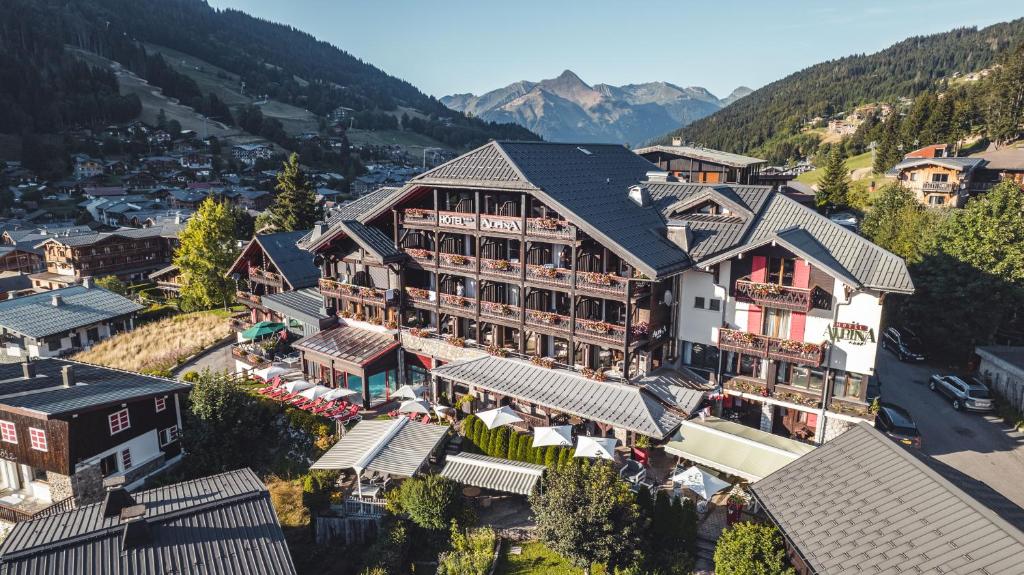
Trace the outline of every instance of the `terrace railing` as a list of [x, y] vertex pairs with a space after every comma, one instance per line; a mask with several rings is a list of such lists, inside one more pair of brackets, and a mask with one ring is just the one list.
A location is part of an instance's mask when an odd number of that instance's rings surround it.
[[737, 297], [763, 306], [794, 311], [807, 312], [813, 307], [812, 288], [801, 288], [770, 283], [756, 282], [752, 281], [747, 278], [741, 278], [735, 282], [735, 292]]

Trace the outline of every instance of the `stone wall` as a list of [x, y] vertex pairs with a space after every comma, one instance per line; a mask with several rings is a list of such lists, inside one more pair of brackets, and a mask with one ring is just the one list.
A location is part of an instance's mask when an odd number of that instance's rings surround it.
[[74, 495], [74, 490], [71, 477], [69, 476], [49, 471], [47, 471], [46, 476], [49, 487], [51, 501], [56, 502], [63, 500]]
[[822, 443], [826, 443], [831, 440], [837, 437], [855, 425], [853, 421], [837, 418], [826, 412], [825, 417], [825, 421], [823, 429]]
[[104, 490], [102, 484], [103, 478], [98, 463], [83, 468], [70, 477], [73, 492], [79, 505], [85, 505], [101, 501], [104, 495]]
[[125, 473], [126, 483], [130, 485], [136, 481], [145, 477], [159, 469], [165, 464], [165, 457], [162, 452], [159, 456], [148, 462], [140, 466], [132, 468]]

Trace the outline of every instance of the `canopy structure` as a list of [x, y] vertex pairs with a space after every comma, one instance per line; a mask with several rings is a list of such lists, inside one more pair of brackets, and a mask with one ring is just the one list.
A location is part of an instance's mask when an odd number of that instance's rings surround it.
[[269, 366], [269, 367], [252, 371], [252, 375], [264, 380], [264, 381], [268, 381], [273, 378], [289, 372], [291, 370], [278, 366]]
[[693, 466], [685, 470], [672, 476], [672, 480], [691, 490], [703, 499], [707, 500], [716, 493], [731, 486], [729, 482], [720, 479], [709, 472], [697, 466]]
[[465, 453], [447, 456], [445, 465], [440, 474], [462, 484], [497, 491], [522, 495], [529, 495], [539, 482], [545, 470], [545, 466], [518, 462], [475, 454]]
[[423, 386], [416, 385], [416, 386], [406, 384], [398, 388], [395, 392], [391, 394], [391, 398], [400, 399], [407, 399], [411, 400], [420, 398], [422, 395], [424, 390]]
[[533, 427], [534, 433], [532, 447], [553, 446], [572, 446], [572, 427], [568, 425], [563, 426], [545, 427]]
[[430, 404], [426, 400], [420, 399], [415, 399], [413, 400], [409, 400], [402, 403], [398, 411], [401, 413], [414, 413], [431, 414], [431, 409]]
[[806, 453], [815, 450], [813, 446], [732, 422], [713, 417], [707, 417], [703, 420], [697, 419], [684, 421], [674, 436], [664, 447], [666, 453], [682, 457], [695, 463], [752, 481], [758, 481]]
[[411, 421], [405, 418], [383, 420], [364, 420], [358, 423], [349, 431], [316, 462], [310, 468], [336, 470], [353, 469], [360, 474], [364, 471], [373, 471], [401, 477], [412, 477], [422, 468], [434, 450], [440, 445], [447, 435], [448, 427]]
[[577, 440], [577, 445], [574, 457], [601, 458], [601, 459], [614, 460], [614, 450], [618, 440], [614, 438], [598, 438], [586, 436], [580, 436]]
[[248, 341], [268, 336], [278, 332], [286, 328], [285, 324], [276, 322], [262, 321], [245, 330], [241, 334], [242, 338]]
[[340, 387], [332, 389], [323, 395], [323, 399], [328, 401], [340, 399], [361, 394], [358, 390], [349, 389], [347, 388]]
[[515, 413], [512, 409], [507, 406], [503, 406], [498, 408], [482, 412], [476, 414], [479, 419], [485, 424], [488, 429], [493, 429], [505, 425], [523, 421], [523, 419]]
[[308, 399], [316, 399], [325, 395], [333, 390], [327, 386], [319, 385], [315, 385], [300, 392], [299, 395]]

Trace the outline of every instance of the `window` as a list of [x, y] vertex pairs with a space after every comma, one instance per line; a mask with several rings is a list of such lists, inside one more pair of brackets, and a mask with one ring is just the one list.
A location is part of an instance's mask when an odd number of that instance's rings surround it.
[[106, 477], [114, 473], [118, 472], [116, 457], [113, 453], [101, 459], [99, 464], [102, 477]]
[[833, 389], [833, 396], [860, 399], [863, 377], [862, 375], [843, 371], [836, 371], [834, 376]]
[[708, 301], [708, 309], [712, 311], [720, 311], [721, 307], [721, 300], [713, 298]]
[[122, 467], [125, 471], [132, 467], [132, 461], [130, 449], [126, 449], [121, 452]]
[[45, 452], [48, 451], [46, 435], [44, 430], [36, 428], [29, 428], [30, 444], [32, 449]]
[[928, 197], [928, 203], [931, 205], [943, 205], [945, 202], [945, 196], [932, 195]]
[[60, 337], [51, 337], [46, 340], [48, 349], [50, 351], [57, 351], [61, 349], [61, 342]]
[[16, 429], [15, 425], [9, 421], [0, 421], [0, 438], [4, 442], [16, 444], [18, 443]]
[[795, 260], [791, 258], [769, 257], [767, 263], [767, 282], [787, 286], [792, 286], [795, 266]]
[[762, 333], [771, 337], [780, 338], [788, 338], [791, 313], [789, 310], [783, 310], [772, 308], [766, 308], [764, 311], [763, 320]]
[[178, 429], [176, 425], [165, 429], [160, 430], [159, 435], [160, 445], [165, 446], [177, 440], [179, 436], [178, 435]]
[[919, 175], [915, 172], [911, 172], [909, 176], [909, 180], [912, 181], [917, 181], [917, 175]]
[[36, 482], [45, 483], [48, 481], [47, 477], [47, 473], [45, 469], [33, 467], [31, 469], [31, 481]]
[[91, 328], [87, 330], [87, 337], [90, 342], [95, 342], [99, 341], [100, 337], [99, 336], [99, 332], [98, 328]]
[[814, 368], [806, 366], [798, 365], [787, 362], [780, 362], [776, 376], [776, 382], [782, 384], [809, 390], [810, 391], [820, 392], [823, 388], [825, 377], [825, 370], [822, 368]]
[[942, 174], [937, 173], [932, 175], [931, 182], [947, 182], [950, 175], [942, 173]]
[[129, 414], [127, 409], [123, 409], [108, 416], [110, 430], [111, 436], [126, 429], [130, 428]]
[[705, 298], [703, 297], [699, 297], [699, 296], [694, 298], [694, 307], [698, 309], [704, 309], [705, 305]]
[[155, 400], [155, 412], [161, 412], [166, 409], [166, 398], [162, 397], [156, 397]]

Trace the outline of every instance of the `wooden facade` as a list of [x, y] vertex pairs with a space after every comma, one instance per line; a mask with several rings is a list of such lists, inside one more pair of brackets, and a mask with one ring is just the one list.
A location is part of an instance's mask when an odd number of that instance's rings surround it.
[[137, 279], [143, 277], [148, 273], [165, 266], [171, 261], [177, 242], [176, 238], [167, 238], [154, 235], [137, 238], [112, 234], [87, 245], [66, 245], [57, 240], [46, 242], [44, 252], [46, 272], [74, 278], [113, 275], [125, 280]]

